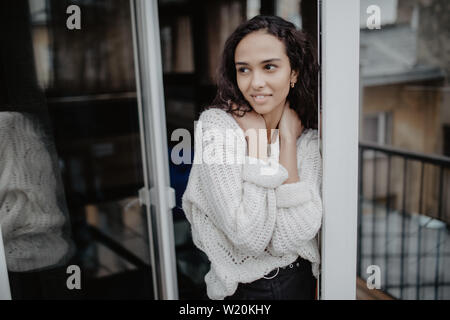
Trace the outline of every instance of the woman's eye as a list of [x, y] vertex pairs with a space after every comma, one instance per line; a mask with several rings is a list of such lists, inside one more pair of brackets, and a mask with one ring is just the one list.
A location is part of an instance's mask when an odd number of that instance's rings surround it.
[[271, 64], [269, 64], [264, 67], [268, 70], [272, 70], [276, 69], [276, 66]]
[[248, 68], [242, 67], [243, 68], [239, 68], [238, 70], [240, 73], [244, 73], [248, 71]]

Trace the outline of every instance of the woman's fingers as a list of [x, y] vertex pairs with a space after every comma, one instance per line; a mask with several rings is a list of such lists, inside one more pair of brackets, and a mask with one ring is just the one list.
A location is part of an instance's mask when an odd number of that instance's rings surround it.
[[289, 107], [288, 101], [285, 105], [282, 116], [280, 120], [279, 128], [280, 130], [280, 135], [285, 137], [289, 136], [294, 138], [298, 138], [302, 134], [304, 127], [300, 119], [295, 111]]

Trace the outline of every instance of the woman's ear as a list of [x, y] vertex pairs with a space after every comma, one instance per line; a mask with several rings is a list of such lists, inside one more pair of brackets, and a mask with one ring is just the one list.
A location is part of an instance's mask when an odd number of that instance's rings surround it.
[[298, 76], [299, 72], [294, 70], [292, 70], [291, 73], [290, 82], [295, 84], [297, 81]]

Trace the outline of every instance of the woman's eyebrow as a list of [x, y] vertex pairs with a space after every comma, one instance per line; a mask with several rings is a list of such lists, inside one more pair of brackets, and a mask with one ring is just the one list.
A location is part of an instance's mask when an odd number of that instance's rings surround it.
[[[275, 61], [279, 61], [282, 59], [276, 58], [273, 58], [265, 60], [260, 63], [261, 64], [267, 63]], [[234, 64], [236, 65], [248, 65], [248, 63], [246, 62], [239, 62], [239, 61]]]

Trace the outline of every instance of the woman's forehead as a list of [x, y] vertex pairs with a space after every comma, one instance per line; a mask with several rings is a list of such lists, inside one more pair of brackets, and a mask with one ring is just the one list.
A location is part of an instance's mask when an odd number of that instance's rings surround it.
[[273, 35], [261, 32], [253, 32], [242, 39], [237, 46], [235, 52], [235, 63], [239, 62], [252, 63], [261, 63], [270, 59], [278, 59], [283, 60], [287, 58], [285, 51], [285, 44]]

